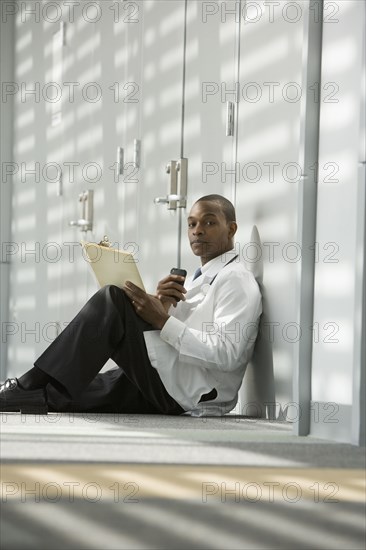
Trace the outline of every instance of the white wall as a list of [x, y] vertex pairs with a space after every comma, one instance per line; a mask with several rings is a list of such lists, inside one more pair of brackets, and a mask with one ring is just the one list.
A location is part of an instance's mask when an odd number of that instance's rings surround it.
[[[114, 22], [114, 14], [104, 3], [100, 4], [102, 16], [97, 23], [90, 22], [99, 15], [93, 8], [83, 13], [81, 4], [71, 13], [61, 1], [58, 10], [53, 6], [44, 12], [40, 2], [21, 2], [13, 19], [16, 26], [15, 53], [15, 84], [20, 90], [15, 94], [14, 137], [14, 158], [16, 173], [10, 183], [13, 187], [12, 220], [12, 239], [19, 251], [12, 256], [11, 280], [10, 319], [18, 333], [8, 338], [9, 348], [8, 360], [12, 374], [19, 374], [28, 368], [54, 337], [57, 331], [69, 321], [92, 292], [97, 288], [81, 255], [78, 243], [82, 235], [78, 229], [69, 226], [69, 221], [80, 218], [78, 194], [85, 189], [95, 189], [95, 229], [88, 239], [101, 238], [106, 232], [123, 247], [126, 222], [123, 199], [125, 191], [124, 180], [114, 181], [114, 171], [109, 168], [115, 163], [117, 146], [123, 143], [125, 100], [130, 89], [124, 90], [126, 65], [125, 33], [127, 27], [123, 19], [127, 14], [122, 12], [119, 24]], [[65, 44], [62, 48], [62, 69], [59, 75], [55, 74], [52, 50], [53, 39], [61, 21], [66, 22]], [[55, 103], [49, 100], [53, 91], [47, 86], [55, 80], [60, 86], [62, 95]], [[56, 179], [57, 171], [50, 163], [55, 163], [63, 169], [62, 192]], [[53, 126], [52, 117], [54, 110], [62, 113], [62, 124]], [[110, 88], [116, 82], [120, 83], [120, 93], [116, 102]], [[101, 98], [94, 102], [95, 88], [93, 82], [100, 86]], [[33, 88], [37, 94], [25, 94]], [[75, 163], [74, 169], [67, 163]], [[38, 167], [36, 174], [30, 172]], [[30, 14], [29, 9], [37, 10]]]
[[[307, 212], [299, 209], [307, 182], [300, 181], [286, 165], [300, 163], [306, 158], [306, 145], [317, 139], [316, 129], [307, 124], [303, 98], [316, 94], [317, 86], [309, 91], [306, 71], [310, 65], [306, 40], [309, 16], [318, 16], [308, 3], [300, 3], [300, 19], [292, 21], [295, 11], [282, 12], [286, 3], [280, 5], [272, 21], [270, 7], [261, 1], [262, 16], [256, 23], [244, 19], [246, 2], [217, 2], [215, 13], [204, 18], [202, 2], [187, 2], [187, 28], [184, 28], [185, 1], [148, 0], [133, 2], [129, 8], [122, 3], [102, 1], [85, 13], [82, 5], [75, 7], [73, 19], [60, 1], [61, 20], [66, 23], [66, 41], [62, 51], [63, 65], [60, 82], [76, 82], [74, 102], [63, 86], [63, 100], [56, 105], [62, 113], [62, 123], [52, 127], [53, 105], [42, 96], [43, 85], [55, 79], [51, 43], [60, 23], [55, 10], [37, 16], [24, 13], [24, 3], [19, 3], [15, 21], [15, 83], [29, 88], [39, 82], [41, 93], [39, 101], [18, 92], [14, 98], [14, 160], [19, 169], [11, 181], [13, 191], [11, 240], [19, 246], [19, 252], [12, 257], [10, 315], [18, 334], [9, 337], [8, 372], [16, 376], [29, 367], [58, 331], [97, 288], [76, 246], [74, 262], [70, 261], [70, 245], [84, 236], [68, 222], [78, 218], [78, 194], [85, 189], [95, 190], [95, 227], [86, 237], [97, 241], [106, 233], [122, 247], [135, 250], [148, 291], [182, 257], [182, 266], [190, 270], [197, 265], [186, 244], [185, 212], [172, 212], [152, 202], [155, 197], [167, 195], [168, 185], [165, 163], [186, 156], [189, 160], [188, 207], [202, 194], [221, 193], [235, 202], [240, 229], [236, 238], [243, 262], [254, 223], [264, 244], [264, 276], [267, 322], [276, 323], [264, 373], [256, 368], [263, 391], [261, 397], [279, 402], [275, 415], [294, 399], [300, 399], [302, 378], [298, 371], [304, 365], [310, 370], [310, 348], [298, 346], [296, 324], [306, 322], [301, 310], [305, 298], [311, 303], [312, 268], [310, 254], [304, 262], [303, 223]], [[325, 7], [320, 134], [320, 167], [318, 191], [314, 317], [301, 331], [319, 329], [319, 341], [313, 345], [312, 398], [315, 403], [334, 402], [349, 409], [347, 429], [357, 425], [354, 442], [360, 429], [360, 381], [363, 375], [360, 366], [361, 300], [364, 281], [364, 204], [360, 144], [360, 96], [363, 4], [359, 2], [331, 2]], [[130, 179], [131, 169], [115, 181], [116, 147], [125, 147], [125, 163], [133, 162], [133, 140], [142, 140], [141, 168]], [[234, 94], [221, 93], [233, 89], [238, 81], [241, 98], [236, 105], [237, 124], [234, 136], [226, 136], [226, 100], [235, 100]], [[63, 168], [62, 194], [51, 168], [46, 178], [41, 169], [53, 161]], [[80, 93], [93, 82], [100, 86], [101, 98], [93, 103]], [[258, 84], [263, 96], [257, 101], [249, 101], [241, 94], [255, 91], [244, 87], [250, 81]], [[263, 171], [258, 181], [253, 181], [253, 170], [242, 176], [247, 163], [257, 163]], [[219, 91], [203, 100], [202, 89], [204, 81], [218, 85]], [[323, 85], [333, 82], [339, 85], [338, 103], [329, 103], [330, 88]], [[339, 164], [339, 182], [326, 183], [331, 171], [329, 161]], [[22, 166], [30, 169], [40, 162], [41, 178], [30, 174], [22, 181]], [[214, 176], [203, 179], [203, 165], [216, 162], [218, 170]], [[102, 176], [91, 182], [95, 172], [83, 173], [88, 163], [96, 163]], [[337, 323], [339, 344], [327, 343], [333, 326], [325, 323]], [[291, 81], [300, 86], [303, 95], [300, 101], [290, 101], [296, 90]], [[68, 162], [78, 162], [72, 182]], [[334, 250], [338, 263], [330, 263], [333, 241], [339, 248]], [[313, 422], [312, 433], [317, 434], [325, 422]], [[56, 248], [49, 244], [56, 243], [61, 254], [59, 261], [52, 261]], [[336, 16], [329, 11], [330, 4], [340, 5]], [[187, 43], [185, 68], [183, 64], [185, 30]], [[271, 179], [268, 163], [277, 163]], [[297, 410], [293, 407], [286, 418], [293, 418]], [[41, 6], [39, 2], [28, 2], [29, 7]], [[241, 174], [233, 175], [236, 162]], [[330, 437], [345, 437], [336, 433], [326, 433]], [[116, 85], [120, 88], [117, 100], [114, 96]], [[25, 254], [39, 246], [39, 253]], [[275, 99], [270, 100], [270, 82]], [[231, 12], [239, 7], [239, 18]]]
[[[0, 259], [0, 314], [1, 322], [0, 357], [0, 378], [3, 379], [6, 374], [7, 352], [7, 341], [6, 332], [14, 329], [8, 324], [9, 320], [8, 302], [9, 300], [9, 287], [10, 265], [9, 257], [7, 253], [12, 247], [8, 244], [11, 240], [11, 207], [12, 185], [11, 180], [6, 181], [4, 171], [10, 166], [12, 161], [13, 135], [13, 98], [10, 97], [6, 100], [2, 99], [0, 106], [0, 164], [2, 171], [0, 193], [0, 232], [2, 247], [2, 253]], [[0, 77], [1, 83], [14, 82], [14, 19], [6, 24], [3, 17], [0, 22], [0, 50], [2, 58], [0, 65]]]
[[[281, 5], [272, 11], [267, 2], [259, 2], [261, 15], [252, 10], [247, 12], [248, 19], [241, 24], [240, 91], [237, 158], [239, 168], [236, 189], [236, 203], [240, 225], [238, 239], [242, 260], [251, 265], [260, 259], [263, 263], [263, 312], [260, 336], [257, 345], [258, 353], [244, 378], [243, 390], [246, 404], [253, 403], [253, 387], [258, 396], [258, 407], [273, 417], [284, 417], [298, 424], [302, 403], [293, 403], [294, 376], [299, 367], [299, 347], [307, 336], [308, 329], [300, 315], [303, 297], [302, 286], [304, 282], [298, 275], [309, 254], [308, 243], [303, 240], [302, 222], [308, 223], [311, 204], [303, 204], [303, 186], [312, 186], [311, 176], [304, 182], [302, 175], [308, 174], [308, 167], [304, 165], [306, 144], [309, 132], [306, 105], [309, 76], [306, 71], [308, 60], [309, 11], [307, 3], [302, 3], [298, 11], [283, 11]], [[252, 225], [257, 225], [263, 249], [259, 255], [257, 247], [249, 245]], [[313, 136], [315, 128], [309, 128]]]
[[[324, 24], [319, 159], [319, 174], [316, 240], [319, 246], [320, 256], [315, 272], [314, 320], [319, 326], [319, 337], [313, 347], [312, 370], [312, 397], [313, 405], [311, 433], [333, 437], [338, 440], [358, 442], [358, 436], [352, 432], [352, 411], [359, 399], [360, 386], [354, 388], [354, 376], [360, 380], [361, 365], [362, 311], [364, 284], [365, 177], [364, 168], [365, 154], [364, 143], [364, 89], [365, 67], [364, 63], [365, 3], [356, 1], [332, 3], [339, 7], [334, 24]], [[359, 426], [359, 417], [353, 419]]]

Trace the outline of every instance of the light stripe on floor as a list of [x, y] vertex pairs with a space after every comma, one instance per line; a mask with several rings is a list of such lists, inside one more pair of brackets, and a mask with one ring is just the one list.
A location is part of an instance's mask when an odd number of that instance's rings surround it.
[[44, 463], [40, 464], [12, 463], [1, 465], [1, 473], [0, 496], [3, 503], [11, 500], [43, 502], [56, 502], [62, 499], [72, 501], [80, 498], [90, 502], [102, 501], [135, 502], [150, 498], [171, 499], [190, 499], [203, 502], [224, 502], [228, 501], [243, 502], [297, 502], [301, 500], [330, 503], [343, 502], [351, 502], [360, 503], [365, 501], [365, 471], [360, 469], [284, 468], [256, 468], [250, 467], [171, 465], [138, 465], [102, 463], [96, 464]]

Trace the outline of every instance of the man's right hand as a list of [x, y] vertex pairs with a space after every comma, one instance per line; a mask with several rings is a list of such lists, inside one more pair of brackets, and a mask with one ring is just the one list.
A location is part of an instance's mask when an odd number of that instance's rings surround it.
[[167, 312], [172, 304], [176, 308], [176, 306], [179, 300], [186, 300], [184, 295], [187, 291], [182, 285], [186, 279], [182, 276], [169, 274], [169, 275], [160, 281], [159, 282], [157, 287], [156, 294], [157, 298], [161, 301], [164, 307]]

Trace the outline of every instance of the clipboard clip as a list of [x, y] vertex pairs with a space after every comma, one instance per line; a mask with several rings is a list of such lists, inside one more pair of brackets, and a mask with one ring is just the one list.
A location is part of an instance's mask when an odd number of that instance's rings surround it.
[[104, 235], [103, 239], [98, 243], [100, 246], [107, 247], [111, 247], [111, 244], [107, 235]]

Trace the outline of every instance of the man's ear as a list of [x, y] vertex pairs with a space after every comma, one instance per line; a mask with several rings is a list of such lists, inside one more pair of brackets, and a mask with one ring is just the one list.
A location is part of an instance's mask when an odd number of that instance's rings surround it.
[[237, 223], [233, 221], [234, 222], [230, 222], [229, 227], [229, 237], [232, 238], [235, 234], [237, 230]]

